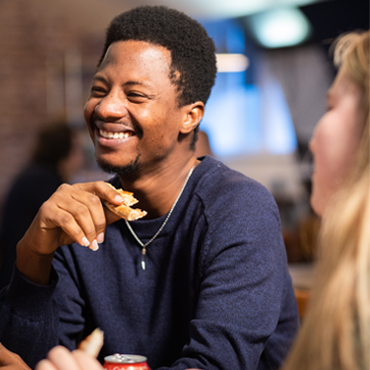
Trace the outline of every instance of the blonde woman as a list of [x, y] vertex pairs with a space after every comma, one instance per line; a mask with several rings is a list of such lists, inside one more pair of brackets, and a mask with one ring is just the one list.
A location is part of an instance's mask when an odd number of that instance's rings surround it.
[[313, 189], [311, 203], [315, 211], [322, 216], [322, 225], [317, 276], [308, 310], [299, 335], [283, 369], [288, 370], [361, 370], [370, 369], [370, 250], [369, 117], [369, 32], [344, 35], [335, 45], [334, 60], [339, 67], [339, 72], [328, 94], [328, 111], [319, 122], [310, 144], [314, 159]]

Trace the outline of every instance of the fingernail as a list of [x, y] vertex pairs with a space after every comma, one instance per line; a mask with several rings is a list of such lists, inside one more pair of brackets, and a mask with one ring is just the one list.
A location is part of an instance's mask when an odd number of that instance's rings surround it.
[[94, 251], [97, 251], [99, 248], [98, 244], [96, 240], [93, 240], [91, 244], [90, 249]]
[[118, 202], [124, 202], [124, 199], [119, 195], [117, 195], [117, 197], [116, 195], [114, 199]]
[[103, 243], [104, 241], [104, 233], [100, 233], [97, 237], [97, 242], [99, 243]]
[[82, 240], [82, 245], [86, 247], [87, 247], [91, 244], [90, 243], [86, 237], [83, 237]]

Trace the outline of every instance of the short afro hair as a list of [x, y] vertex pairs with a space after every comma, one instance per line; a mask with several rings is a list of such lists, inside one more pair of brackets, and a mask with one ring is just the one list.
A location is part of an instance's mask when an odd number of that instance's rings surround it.
[[215, 47], [214, 43], [202, 25], [185, 14], [176, 10], [163, 6], [141, 6], [121, 14], [114, 18], [107, 29], [105, 44], [103, 52], [98, 65], [100, 65], [109, 46], [113, 43], [119, 41], [135, 40], [142, 41], [165, 47], [170, 51], [172, 60], [170, 76], [169, 77], [177, 88], [178, 94], [178, 102], [180, 107], [201, 100], [205, 105], [211, 93], [217, 70], [216, 66]]

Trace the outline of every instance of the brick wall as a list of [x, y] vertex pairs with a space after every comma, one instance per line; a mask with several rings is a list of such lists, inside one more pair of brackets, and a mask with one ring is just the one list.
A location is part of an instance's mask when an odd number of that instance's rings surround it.
[[88, 40], [71, 28], [64, 19], [57, 15], [48, 13], [41, 7], [37, 7], [33, 1], [27, 0], [1, 0], [0, 5], [0, 172], [0, 207], [14, 177], [28, 161], [38, 130], [54, 120], [65, 116], [64, 105], [64, 66], [66, 53], [70, 50], [76, 50], [82, 55], [84, 90], [95, 66], [101, 47], [101, 42]]

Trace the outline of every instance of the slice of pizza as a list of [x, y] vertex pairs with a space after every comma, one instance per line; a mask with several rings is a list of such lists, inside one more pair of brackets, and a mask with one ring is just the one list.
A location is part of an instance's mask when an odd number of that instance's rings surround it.
[[108, 183], [111, 187], [119, 193], [125, 202], [120, 205], [114, 205], [105, 200], [102, 201], [108, 209], [122, 218], [126, 220], [131, 221], [136, 220], [145, 216], [148, 213], [144, 210], [131, 208], [132, 205], [138, 203], [138, 200], [134, 197], [132, 192], [129, 192], [122, 189], [117, 189], [112, 185]]

